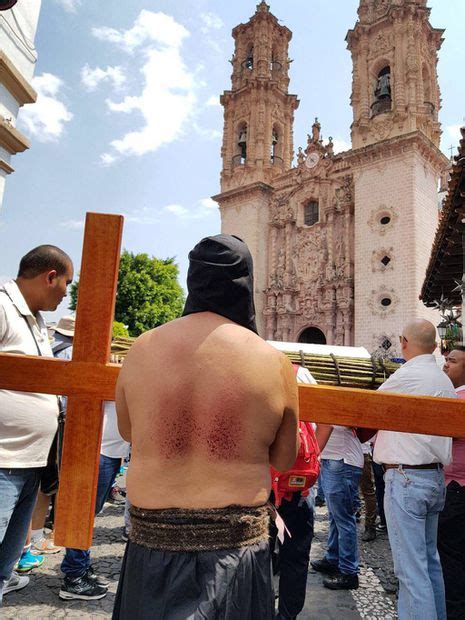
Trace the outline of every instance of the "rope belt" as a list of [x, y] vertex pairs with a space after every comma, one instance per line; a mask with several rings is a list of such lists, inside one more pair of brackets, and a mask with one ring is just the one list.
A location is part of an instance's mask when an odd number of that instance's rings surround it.
[[269, 512], [266, 505], [256, 506], [242, 506], [232, 505], [224, 508], [196, 509], [171, 508], [167, 509], [147, 509], [130, 506], [131, 525], [129, 538], [131, 542], [156, 550], [163, 551], [194, 552], [233, 549], [268, 541]]

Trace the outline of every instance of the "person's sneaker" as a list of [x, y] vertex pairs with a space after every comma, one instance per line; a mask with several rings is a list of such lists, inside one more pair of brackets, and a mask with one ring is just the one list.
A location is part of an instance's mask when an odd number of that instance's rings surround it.
[[28, 585], [30, 580], [29, 577], [20, 575], [15, 572], [13, 572], [9, 580], [4, 584], [3, 589], [3, 595], [7, 594], [13, 591], [21, 590]]
[[364, 533], [361, 538], [363, 542], [370, 542], [375, 540], [376, 538], [376, 531], [375, 527], [371, 526], [367, 527], [366, 526]]
[[76, 599], [85, 600], [97, 600], [107, 596], [107, 588], [98, 584], [95, 580], [91, 579], [85, 573], [82, 577], [72, 578], [65, 577], [62, 584], [59, 594], [59, 598], [63, 600], [72, 600]]
[[97, 575], [92, 565], [90, 565], [87, 569], [85, 574], [88, 579], [107, 589], [108, 589], [109, 585], [103, 578]]
[[31, 551], [32, 555], [51, 554], [55, 554], [60, 552], [63, 548], [59, 546], [54, 545], [53, 540], [48, 538], [43, 537], [39, 540], [31, 543]]
[[330, 562], [325, 558], [319, 560], [311, 561], [311, 566], [315, 571], [324, 573], [330, 575], [336, 575], [339, 571], [337, 565]]
[[316, 496], [315, 501], [315, 505], [318, 507], [323, 507], [325, 504], [325, 500], [322, 498], [318, 496]]
[[121, 505], [125, 503], [125, 495], [123, 495], [122, 491], [123, 490], [116, 486], [113, 486], [111, 490], [107, 500], [107, 502], [117, 505]]
[[387, 525], [382, 523], [377, 523], [375, 527], [376, 531], [383, 533], [387, 532]]
[[358, 574], [352, 575], [339, 573], [339, 574], [327, 577], [323, 579], [323, 583], [324, 587], [334, 590], [344, 590], [357, 589], [359, 586]]
[[32, 569], [40, 567], [44, 562], [44, 557], [40, 555], [33, 555], [30, 549], [23, 552], [17, 565], [16, 570], [19, 573], [26, 573], [31, 571]]

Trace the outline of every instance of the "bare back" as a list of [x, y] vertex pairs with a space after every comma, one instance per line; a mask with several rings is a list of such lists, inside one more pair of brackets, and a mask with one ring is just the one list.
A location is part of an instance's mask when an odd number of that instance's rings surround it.
[[283, 469], [291, 466], [296, 457], [297, 435], [297, 389], [291, 365], [283, 356], [250, 331], [215, 314], [205, 312], [181, 318], [144, 335], [134, 344], [122, 369], [117, 388], [117, 403], [119, 428], [124, 437], [132, 441], [132, 456], [128, 474], [128, 497], [133, 504], [147, 508], [180, 507], [219, 507], [232, 504], [257, 505], [267, 501], [270, 488], [269, 460]]

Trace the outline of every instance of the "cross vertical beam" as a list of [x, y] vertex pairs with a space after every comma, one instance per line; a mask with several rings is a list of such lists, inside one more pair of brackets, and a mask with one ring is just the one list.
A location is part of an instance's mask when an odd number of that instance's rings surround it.
[[[91, 548], [99, 464], [102, 423], [102, 409], [103, 401], [100, 396], [91, 396], [84, 391], [83, 395], [73, 395], [68, 398], [62, 462], [57, 503], [55, 538], [56, 544], [84, 549]], [[104, 368], [109, 359], [123, 225], [123, 216], [87, 213], [86, 220], [83, 251], [78, 294], [75, 335], [73, 342], [73, 362], [92, 362]]]

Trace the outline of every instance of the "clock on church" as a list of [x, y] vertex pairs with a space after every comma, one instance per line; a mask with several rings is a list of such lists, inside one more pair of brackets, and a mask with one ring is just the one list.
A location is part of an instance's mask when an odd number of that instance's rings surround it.
[[311, 152], [307, 157], [305, 161], [305, 164], [307, 168], [311, 169], [315, 167], [316, 167], [319, 162], [320, 158], [319, 154], [316, 152]]

